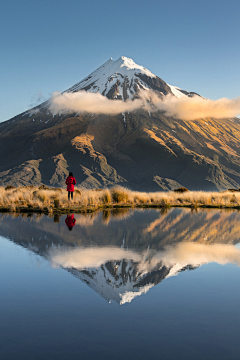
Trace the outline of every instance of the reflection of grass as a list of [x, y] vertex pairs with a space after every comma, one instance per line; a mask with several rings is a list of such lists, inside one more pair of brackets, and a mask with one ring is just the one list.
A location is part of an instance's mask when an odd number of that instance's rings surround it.
[[110, 209], [104, 210], [103, 209], [102, 216], [103, 223], [104, 223], [107, 225], [111, 219], [118, 220], [122, 220], [127, 219], [130, 215], [131, 217], [132, 212], [129, 208], [125, 207], [123, 208], [116, 208], [109, 210]]
[[92, 212], [99, 208], [126, 207], [160, 207], [165, 208], [173, 206], [186, 207], [215, 207], [240, 208], [240, 192], [227, 191], [222, 193], [218, 192], [191, 191], [179, 193], [173, 191], [148, 193], [142, 192], [132, 191], [122, 187], [115, 187], [111, 189], [100, 189], [96, 190], [78, 189], [74, 192], [74, 200], [69, 203], [67, 197], [67, 192], [63, 189], [38, 188], [33, 186], [28, 187], [8, 188], [7, 190], [0, 186], [0, 209], [3, 211], [22, 211], [29, 212], [33, 211], [42, 212], [59, 212], [63, 211], [86, 212]]

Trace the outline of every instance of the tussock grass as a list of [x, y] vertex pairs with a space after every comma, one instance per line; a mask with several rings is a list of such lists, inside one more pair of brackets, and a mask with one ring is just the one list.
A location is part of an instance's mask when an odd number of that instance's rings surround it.
[[136, 206], [143, 207], [160, 206], [164, 207], [173, 206], [187, 206], [196, 207], [200, 206], [219, 207], [236, 207], [240, 206], [240, 192], [234, 192], [230, 191], [222, 192], [210, 192], [198, 191], [176, 192], [172, 191], [166, 192], [139, 192], [129, 190], [123, 187], [117, 186], [110, 189], [99, 189], [95, 190], [81, 189], [76, 189], [74, 193], [74, 199], [69, 204], [66, 190], [59, 188], [39, 188], [33, 186], [27, 187], [6, 188], [0, 187], [0, 206], [3, 210], [5, 208], [11, 211], [20, 211], [24, 208], [34, 209], [40, 211], [54, 212], [56, 208], [77, 209], [91, 207], [94, 209], [101, 207], [116, 206]]

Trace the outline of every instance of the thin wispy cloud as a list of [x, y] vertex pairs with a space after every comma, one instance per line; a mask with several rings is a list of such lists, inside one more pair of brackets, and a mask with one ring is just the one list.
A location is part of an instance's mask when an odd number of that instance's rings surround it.
[[29, 107], [30, 108], [34, 107], [38, 105], [45, 100], [43, 95], [41, 91], [39, 89], [32, 97], [30, 102]]

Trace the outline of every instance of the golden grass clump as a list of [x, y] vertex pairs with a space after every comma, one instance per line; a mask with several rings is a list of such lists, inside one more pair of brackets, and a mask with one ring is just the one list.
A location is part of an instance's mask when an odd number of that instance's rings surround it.
[[127, 203], [129, 199], [129, 195], [128, 192], [130, 191], [122, 187], [116, 187], [111, 189], [111, 195], [113, 202], [118, 203]]
[[109, 190], [107, 188], [105, 191], [104, 189], [102, 196], [102, 200], [103, 204], [110, 204], [112, 201], [111, 194]]

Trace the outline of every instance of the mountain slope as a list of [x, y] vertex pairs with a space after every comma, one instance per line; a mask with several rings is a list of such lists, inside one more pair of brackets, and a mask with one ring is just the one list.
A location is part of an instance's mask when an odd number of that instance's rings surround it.
[[[218, 190], [234, 187], [240, 187], [240, 166], [239, 149], [240, 123], [238, 119], [203, 119], [188, 121], [167, 117], [161, 112], [150, 113], [142, 110], [116, 115], [108, 115], [62, 112], [53, 115], [48, 109], [49, 101], [0, 124], [0, 185], [39, 185], [43, 183], [54, 186], [64, 186], [64, 181], [69, 171], [73, 171], [79, 185], [89, 188], [109, 186], [120, 184], [138, 190], [152, 191], [173, 189], [182, 185], [194, 190]], [[194, 94], [169, 85], [146, 69], [136, 64], [130, 59], [122, 57], [116, 61], [109, 60], [86, 78], [66, 91], [73, 92], [81, 90], [101, 93], [111, 99], [125, 99], [137, 97], [140, 89], [146, 91], [150, 89], [161, 97], [170, 94], [174, 96], [190, 96]]]

